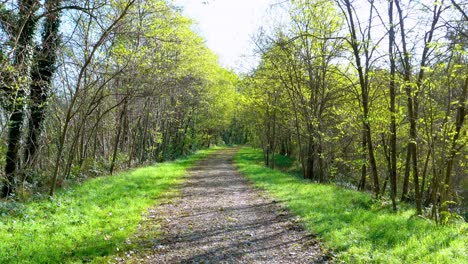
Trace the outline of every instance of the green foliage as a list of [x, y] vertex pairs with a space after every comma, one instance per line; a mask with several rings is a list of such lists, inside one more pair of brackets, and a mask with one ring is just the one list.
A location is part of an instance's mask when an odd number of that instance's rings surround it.
[[120, 173], [114, 176], [96, 178], [60, 191], [52, 198], [37, 199], [25, 204], [12, 201], [5, 201], [0, 203], [0, 263], [51, 263], [88, 262], [100, 257], [114, 254], [131, 246], [126, 243], [127, 239], [135, 232], [145, 210], [159, 201], [160, 196], [181, 182], [182, 177], [194, 162], [212, 153], [214, 149], [201, 151], [187, 158], [168, 163], [164, 163]]
[[397, 213], [391, 212], [390, 202], [373, 200], [369, 194], [341, 188], [333, 185], [315, 184], [291, 175], [263, 167], [260, 163], [262, 159], [261, 149], [242, 148], [234, 159], [240, 171], [258, 186], [265, 189], [278, 198], [295, 214], [299, 215], [307, 229], [318, 235], [326, 247], [330, 248], [337, 254], [337, 258], [348, 263], [465, 263], [468, 258], [468, 225], [462, 222], [447, 226], [439, 226], [428, 220], [414, 217], [414, 208], [403, 204]]
[[[447, 36], [430, 40], [412, 34], [419, 31], [428, 34], [431, 23], [418, 23], [421, 29], [398, 33], [391, 53], [395, 58], [396, 74], [392, 74], [387, 44], [381, 45], [386, 41], [389, 28], [384, 15], [380, 21], [366, 15], [385, 14], [390, 6], [375, 2], [307, 0], [292, 0], [276, 7], [284, 17], [259, 31], [256, 43], [261, 56], [259, 65], [241, 81], [240, 101], [243, 113], [242, 122], [250, 134], [248, 143], [263, 149], [265, 162], [268, 166], [275, 167], [272, 157], [279, 152], [297, 158], [304, 177], [323, 182], [333, 182], [366, 190], [373, 188], [377, 196], [386, 196], [394, 189], [397, 197], [410, 197], [407, 201], [419, 203], [424, 200], [423, 212], [442, 223], [444, 218], [452, 215], [449, 211], [464, 215], [467, 207], [467, 191], [460, 184], [467, 174], [467, 135], [464, 103], [464, 84], [467, 79], [467, 53], [463, 38], [464, 29], [447, 30], [436, 22], [434, 36]], [[402, 12], [408, 15], [403, 20], [423, 21], [430, 9], [418, 9], [419, 2], [412, 6], [402, 5]], [[413, 49], [409, 53], [409, 77], [405, 75], [402, 37], [409, 44], [427, 48], [424, 57]], [[413, 152], [408, 144], [416, 144], [416, 159], [407, 159]], [[348, 3], [351, 11], [360, 9], [351, 22], [347, 7]], [[450, 13], [450, 6], [445, 6], [442, 17]], [[358, 34], [351, 39], [352, 25]], [[358, 60], [364, 71], [359, 71]], [[444, 203], [445, 199], [456, 203]], [[364, 20], [367, 26], [361, 27]]]
[[167, 1], [153, 0], [138, 5], [147, 13], [136, 19], [134, 15], [128, 17], [127, 25], [130, 31], [137, 27], [141, 32], [140, 41], [136, 43], [133, 35], [122, 35], [113, 49], [114, 58], [120, 65], [129, 62], [137, 69], [136, 73], [131, 73], [131, 79], [138, 78], [138, 83], [132, 82], [129, 87], [138, 86], [147, 93], [155, 96], [156, 106], [149, 110], [157, 117], [150, 120], [156, 124], [151, 136], [155, 144], [148, 149], [149, 152], [158, 152], [155, 156], [165, 159], [180, 155], [197, 148], [220, 142], [222, 133], [231, 127], [237, 100], [236, 86], [238, 81], [238, 76], [231, 71], [220, 67], [217, 56], [210, 50], [206, 46], [203, 39], [192, 30], [192, 21], [184, 16]]

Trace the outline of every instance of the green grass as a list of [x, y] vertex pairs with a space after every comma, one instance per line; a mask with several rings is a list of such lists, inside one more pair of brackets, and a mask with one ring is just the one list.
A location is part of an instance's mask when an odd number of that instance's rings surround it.
[[281, 155], [276, 155], [274, 156], [275, 162], [275, 167], [280, 169], [281, 170], [286, 170], [290, 171], [292, 169], [297, 169], [293, 167], [295, 161], [292, 157]]
[[60, 190], [54, 198], [38, 200], [23, 204], [16, 202], [0, 202], [0, 263], [66, 263], [95, 261], [117, 253], [128, 247], [126, 240], [134, 234], [146, 209], [158, 203], [159, 199], [163, 193], [167, 193], [181, 181], [188, 168], [196, 161], [208, 155], [215, 150], [211, 149], [199, 152], [187, 158], [121, 173], [114, 176], [96, 178], [66, 189]]
[[330, 249], [337, 255], [337, 259], [349, 263], [468, 263], [468, 225], [464, 223], [459, 223], [448, 226], [438, 226], [429, 221], [414, 216], [415, 211], [409, 206], [403, 206], [397, 213], [393, 213], [388, 202], [373, 200], [369, 194], [346, 189], [337, 186], [312, 183], [301, 179], [293, 175], [266, 168], [262, 164], [262, 151], [244, 147], [235, 157], [235, 161], [240, 171], [259, 187], [265, 189], [283, 202], [295, 214], [302, 218], [307, 229], [318, 236], [326, 248]]

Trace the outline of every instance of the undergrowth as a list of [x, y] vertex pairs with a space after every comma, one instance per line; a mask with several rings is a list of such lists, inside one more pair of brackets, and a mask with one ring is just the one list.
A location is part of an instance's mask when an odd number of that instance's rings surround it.
[[337, 261], [343, 261], [347, 263], [468, 263], [468, 224], [460, 222], [445, 226], [438, 226], [429, 220], [416, 217], [414, 209], [410, 206], [402, 204], [397, 213], [392, 212], [390, 202], [383, 200], [373, 200], [369, 194], [326, 184], [318, 184], [306, 181], [294, 175], [267, 168], [262, 165], [262, 154], [260, 150], [243, 147], [235, 157], [235, 161], [240, 171], [259, 187], [265, 189], [282, 201], [295, 214], [301, 217], [306, 228], [317, 236], [323, 243], [325, 247], [331, 249], [337, 257]]

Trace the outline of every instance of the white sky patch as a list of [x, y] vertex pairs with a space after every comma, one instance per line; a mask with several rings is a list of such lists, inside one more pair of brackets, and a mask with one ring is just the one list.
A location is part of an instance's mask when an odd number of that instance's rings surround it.
[[224, 67], [230, 68], [238, 72], [247, 72], [252, 65], [251, 57], [253, 52], [254, 46], [251, 40], [251, 36], [255, 34], [266, 18], [267, 10], [275, 0], [173, 0], [175, 4], [183, 8], [183, 14], [193, 19], [195, 23], [195, 29], [200, 35], [206, 39], [207, 46], [219, 56], [220, 63]]
[[[247, 73], [258, 65], [260, 58], [254, 51], [255, 46], [251, 37], [257, 34], [260, 27], [267, 28], [273, 25], [282, 26], [283, 20], [281, 10], [285, 11], [285, 7], [281, 7], [282, 0], [172, 0], [175, 5], [183, 8], [183, 14], [195, 20], [194, 30], [206, 40], [207, 46], [219, 56], [220, 64], [224, 67], [232, 69], [239, 73]], [[409, 44], [411, 49], [417, 49], [421, 46], [422, 36], [430, 25], [429, 21], [432, 17], [431, 11], [432, 5], [432, 0], [423, 0], [415, 1], [406, 0], [404, 6], [404, 14], [408, 16], [406, 20], [406, 28], [408, 39], [413, 40]], [[386, 65], [386, 53], [389, 48], [384, 26], [373, 10], [372, 37], [375, 45], [379, 44], [375, 57], [381, 57], [377, 64]], [[362, 28], [366, 28], [369, 15], [369, 2], [365, 0], [357, 0], [353, 2]], [[376, 1], [377, 9], [383, 19], [383, 23], [388, 23], [388, 17], [387, 13], [388, 1]], [[349, 35], [346, 25], [343, 29], [343, 36]], [[422, 11], [423, 6], [430, 7], [426, 12]], [[394, 9], [394, 21], [396, 22], [398, 18]], [[397, 42], [400, 40], [397, 26]]]

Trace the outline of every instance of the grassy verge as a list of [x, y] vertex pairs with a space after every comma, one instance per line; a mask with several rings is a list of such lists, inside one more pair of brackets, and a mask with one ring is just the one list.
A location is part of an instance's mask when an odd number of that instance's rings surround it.
[[414, 217], [414, 210], [409, 207], [400, 209], [397, 214], [392, 212], [388, 203], [374, 200], [367, 194], [330, 185], [311, 183], [289, 174], [266, 168], [262, 165], [262, 151], [244, 147], [235, 157], [235, 161], [240, 171], [258, 186], [267, 190], [274, 196], [282, 200], [289, 209], [303, 219], [306, 228], [317, 235], [325, 245], [336, 253], [338, 259], [350, 263], [468, 263], [468, 224], [460, 223], [449, 226], [437, 226], [425, 219]]
[[58, 192], [55, 197], [31, 202], [25, 204], [10, 202], [0, 202], [0, 263], [47, 263], [86, 262], [117, 253], [128, 247], [126, 240], [135, 232], [145, 210], [159, 201], [158, 197], [179, 183], [189, 167], [216, 150], [212, 149], [198, 152], [187, 158], [121, 173], [111, 177], [100, 177]]

